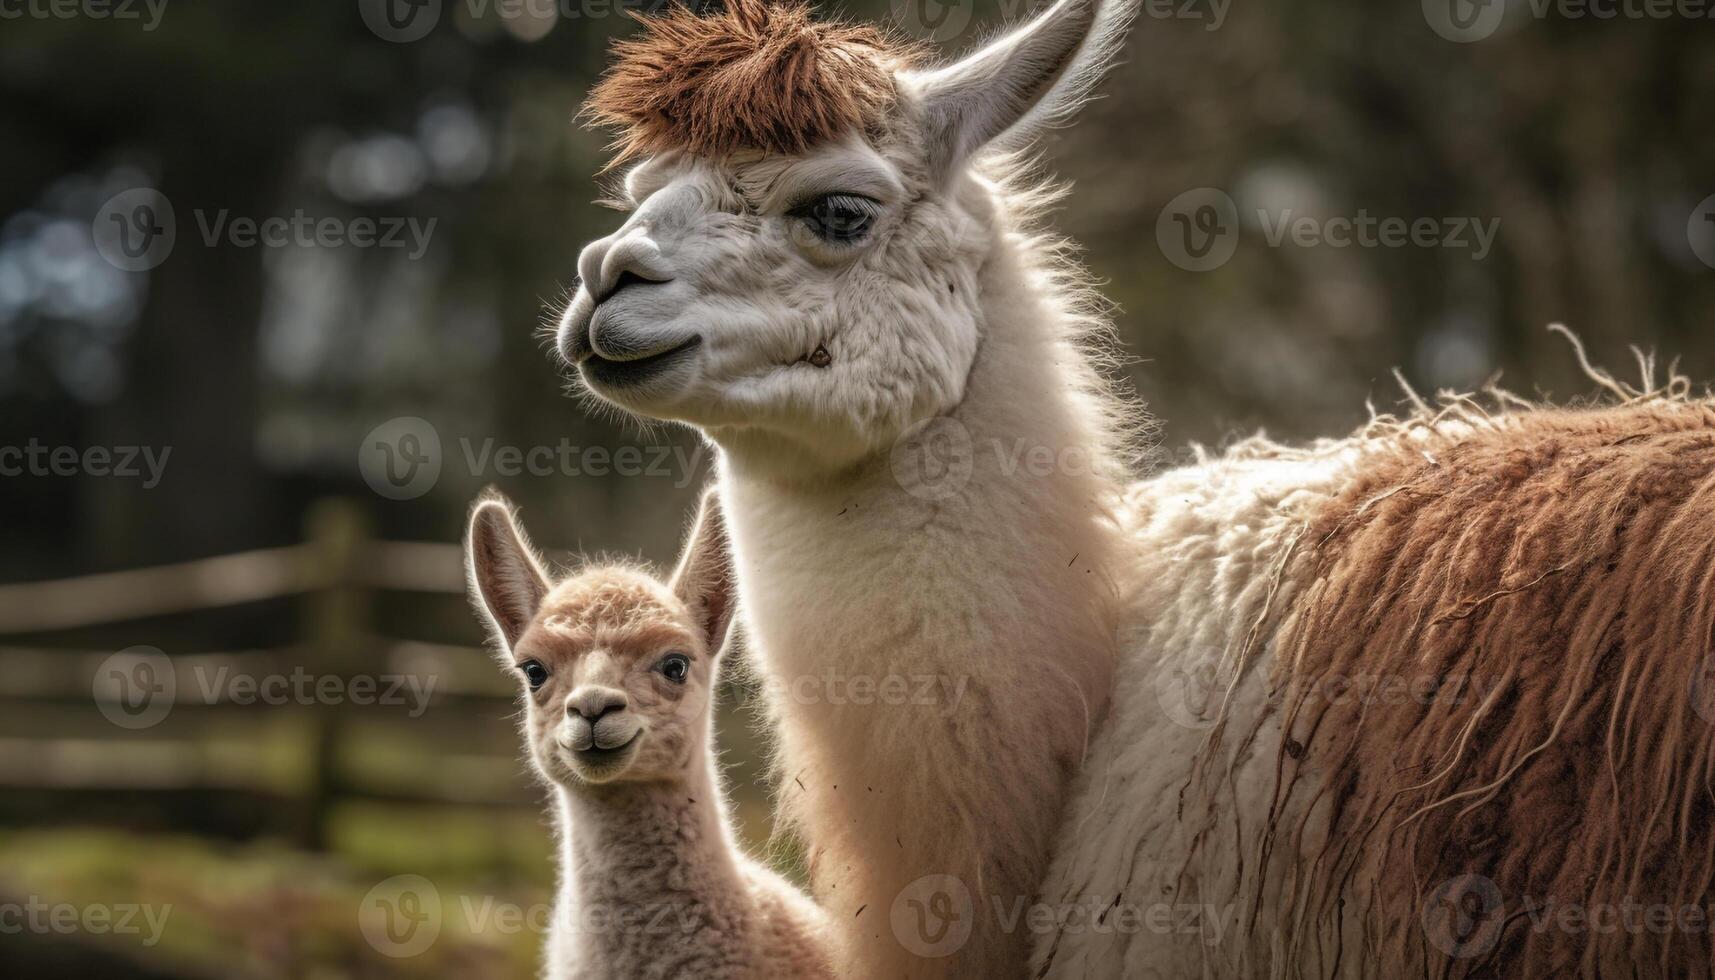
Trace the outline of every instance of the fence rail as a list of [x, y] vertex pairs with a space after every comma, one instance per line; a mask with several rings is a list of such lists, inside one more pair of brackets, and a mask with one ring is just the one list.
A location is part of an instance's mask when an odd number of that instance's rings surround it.
[[[16, 790], [139, 793], [188, 791], [281, 796], [297, 810], [302, 844], [325, 847], [331, 808], [344, 801], [473, 806], [533, 806], [537, 796], [521, 777], [518, 756], [509, 728], [485, 752], [471, 734], [497, 731], [490, 716], [509, 713], [513, 690], [483, 651], [472, 646], [377, 635], [372, 628], [377, 593], [462, 594], [465, 590], [461, 548], [450, 544], [375, 540], [357, 504], [331, 499], [311, 508], [304, 543], [147, 568], [0, 586], [0, 636], [48, 634], [162, 616], [189, 615], [242, 604], [290, 598], [300, 601], [298, 636], [272, 648], [170, 655], [172, 721], [149, 729], [114, 724], [106, 712], [132, 688], [100, 683], [116, 652], [0, 644], [0, 787]], [[356, 748], [378, 744], [410, 745], [433, 753], [433, 766], [400, 776], [390, 765], [364, 764]], [[357, 710], [359, 685], [370, 694], [361, 706], [386, 706], [380, 687], [384, 678], [419, 680], [407, 710]], [[253, 684], [231, 685], [233, 677], [291, 682], [309, 678], [316, 688], [312, 697], [261, 697]], [[273, 750], [282, 737], [293, 746], [284, 763]]]

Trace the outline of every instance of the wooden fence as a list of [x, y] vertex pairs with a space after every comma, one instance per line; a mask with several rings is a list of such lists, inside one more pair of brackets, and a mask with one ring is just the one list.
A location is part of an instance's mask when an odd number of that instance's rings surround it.
[[157, 724], [131, 726], [112, 721], [114, 690], [99, 677], [117, 651], [0, 645], [0, 792], [16, 798], [33, 793], [55, 802], [42, 816], [58, 818], [75, 800], [76, 819], [123, 811], [143, 800], [177, 795], [191, 812], [233, 806], [276, 818], [283, 812], [301, 844], [315, 849], [327, 846], [330, 812], [341, 801], [533, 808], [540, 798], [523, 775], [512, 726], [495, 721], [512, 713], [513, 686], [480, 648], [376, 635], [374, 605], [384, 593], [463, 594], [463, 560], [458, 545], [376, 541], [358, 504], [330, 499], [312, 508], [302, 544], [144, 569], [0, 587], [0, 637], [65, 632], [147, 618], [188, 615], [268, 600], [295, 599], [299, 628], [289, 642], [266, 649], [165, 655], [175, 682], [166, 717]]

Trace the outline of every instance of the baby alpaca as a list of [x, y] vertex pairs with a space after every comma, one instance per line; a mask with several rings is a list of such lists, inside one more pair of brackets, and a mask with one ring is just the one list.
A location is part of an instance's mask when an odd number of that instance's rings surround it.
[[497, 638], [504, 664], [517, 672], [524, 690], [524, 733], [535, 767], [558, 797], [562, 877], [549, 944], [546, 976], [554, 980], [574, 978], [691, 977], [710, 979], [828, 977], [823, 917], [811, 900], [739, 851], [726, 821], [712, 749], [712, 693], [717, 661], [735, 605], [725, 528], [717, 497], [709, 493], [670, 583], [629, 567], [598, 564], [553, 583], [516, 522], [509, 502], [495, 495], [480, 500], [471, 515], [466, 566], [477, 604]]

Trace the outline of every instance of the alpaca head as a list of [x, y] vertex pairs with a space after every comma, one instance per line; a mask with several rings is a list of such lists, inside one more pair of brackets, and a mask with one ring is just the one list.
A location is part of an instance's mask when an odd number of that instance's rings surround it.
[[729, 0], [724, 13], [700, 17], [681, 8], [645, 21], [643, 36], [620, 44], [616, 65], [592, 94], [587, 111], [596, 121], [621, 128], [618, 161], [631, 163], [620, 198], [629, 215], [615, 232], [584, 247], [577, 263], [580, 283], [558, 323], [558, 349], [593, 395], [632, 414], [695, 424], [729, 449], [752, 447], [791, 466], [831, 470], [887, 448], [910, 423], [944, 412], [960, 402], [984, 330], [979, 273], [1006, 227], [993, 188], [975, 165], [986, 154], [1018, 147], [1083, 101], [1130, 15], [1131, 0], [1066, 0], [962, 60], [937, 68], [921, 67], [915, 50], [874, 29], [814, 20], [792, 0]]
[[517, 674], [526, 705], [524, 730], [534, 763], [544, 777], [567, 788], [618, 781], [671, 781], [689, 776], [706, 755], [715, 662], [734, 609], [723, 523], [716, 497], [707, 495], [676, 571], [667, 583], [634, 568], [616, 565], [594, 565], [556, 583], [549, 578], [503, 497], [481, 499], [472, 514], [467, 542], [467, 569], [477, 606], [493, 630], [503, 663]]

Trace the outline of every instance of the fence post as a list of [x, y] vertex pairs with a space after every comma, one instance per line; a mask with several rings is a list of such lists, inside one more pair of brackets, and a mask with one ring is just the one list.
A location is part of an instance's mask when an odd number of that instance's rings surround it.
[[[351, 499], [333, 498], [318, 501], [311, 507], [306, 520], [310, 580], [316, 584], [305, 598], [304, 627], [305, 671], [317, 680], [330, 676], [348, 678], [352, 673], [372, 670], [365, 662], [371, 626], [368, 591], [360, 584], [359, 567], [368, 555], [371, 527], [363, 509]], [[311, 770], [302, 806], [298, 835], [301, 845], [312, 850], [325, 850], [328, 843], [328, 817], [340, 789], [340, 753], [346, 721], [345, 703], [315, 704], [310, 711], [313, 732]]]

